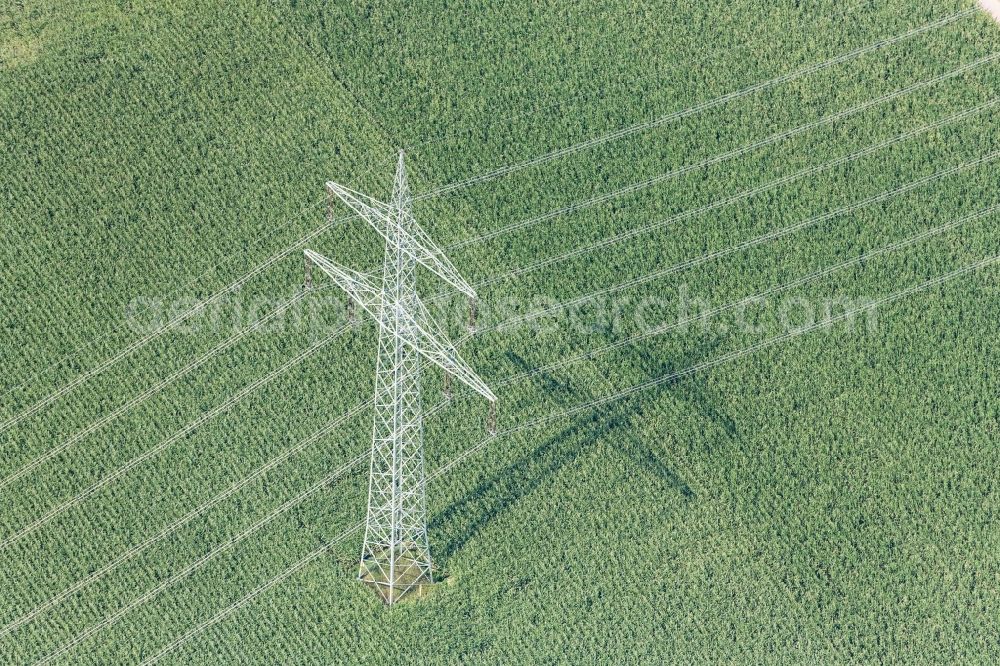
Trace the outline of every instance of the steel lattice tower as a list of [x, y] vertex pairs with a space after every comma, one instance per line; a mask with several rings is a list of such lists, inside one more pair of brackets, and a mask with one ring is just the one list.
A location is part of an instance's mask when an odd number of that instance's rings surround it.
[[471, 327], [474, 323], [476, 293], [415, 221], [402, 150], [400, 152], [391, 201], [388, 205], [332, 182], [327, 183], [328, 193], [341, 199], [386, 239], [381, 283], [372, 277], [340, 266], [311, 250], [305, 250], [307, 288], [311, 286], [311, 269], [314, 264], [346, 291], [351, 300], [366, 310], [379, 323], [374, 402], [374, 417], [367, 515], [359, 578], [376, 587], [387, 604], [392, 604], [413, 587], [433, 582], [432, 564], [428, 540], [420, 379], [422, 359], [429, 360], [446, 372], [446, 392], [450, 375], [455, 376], [490, 402], [489, 428], [494, 433], [496, 396], [461, 357], [431, 317], [416, 291], [416, 265], [420, 263], [470, 298]]

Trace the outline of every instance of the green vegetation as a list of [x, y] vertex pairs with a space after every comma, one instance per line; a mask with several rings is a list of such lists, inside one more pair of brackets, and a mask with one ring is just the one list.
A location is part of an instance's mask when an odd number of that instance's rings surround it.
[[[360, 535], [337, 539], [363, 515], [370, 418], [365, 410], [313, 436], [371, 395], [374, 327], [341, 330], [342, 300], [331, 289], [300, 296], [302, 258], [295, 241], [325, 225], [321, 183], [331, 178], [380, 197], [389, 191], [396, 147], [405, 146], [416, 195], [700, 104], [969, 8], [972, 0], [628, 2], [462, 4], [441, 2], [145, 3], [45, 0], [0, 10], [0, 204], [4, 370], [0, 382], [0, 662], [136, 663], [198, 629], [161, 663], [676, 663], [996, 663], [1000, 658], [997, 444], [1000, 301], [996, 268], [986, 268], [848, 321], [674, 381], [497, 438], [430, 483], [431, 545], [442, 584], [389, 612], [355, 577]], [[416, 216], [480, 291], [484, 331], [464, 345], [466, 356], [501, 396], [500, 429], [508, 430], [758, 343], [788, 329], [779, 307], [753, 308], [753, 331], [726, 314], [507, 383], [505, 378], [637, 335], [645, 321], [677, 320], [679, 303], [721, 306], [999, 204], [996, 180], [998, 64], [990, 61], [824, 124], [821, 119], [949, 72], [1000, 50], [1000, 26], [979, 13], [711, 108], [417, 202]], [[783, 295], [801, 305], [880, 298], [999, 252], [994, 212], [796, 286]], [[485, 406], [461, 393], [426, 422], [428, 469], [437, 470], [484, 439]], [[354, 220], [321, 231], [308, 245], [358, 270], [378, 266], [380, 246], [369, 228]], [[488, 330], [501, 320], [621, 284], [759, 237], [761, 241], [520, 327]], [[815, 122], [816, 127], [614, 198], [490, 237], [492, 232]], [[94, 371], [172, 316], [210, 297], [203, 311], [99, 372]], [[203, 624], [327, 543], [322, 554], [209, 627]], [[818, 217], [922, 179], [926, 182], [837, 216]], [[230, 342], [230, 338], [291, 298], [288, 312]], [[213, 296], [287, 247], [289, 251], [228, 294]], [[440, 400], [439, 376], [428, 370], [426, 404]], [[90, 370], [94, 376], [57, 398], [47, 397]], [[771, 239], [763, 235], [814, 218], [816, 223]], [[757, 187], [761, 192], [708, 210], [712, 204]], [[615, 243], [563, 255], [645, 226]], [[460, 336], [457, 302], [442, 305]], [[772, 180], [822, 166], [772, 188]]]

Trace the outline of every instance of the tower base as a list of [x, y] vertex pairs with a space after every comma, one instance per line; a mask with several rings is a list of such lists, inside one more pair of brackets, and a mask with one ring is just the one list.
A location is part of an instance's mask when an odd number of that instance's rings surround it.
[[390, 567], [391, 559], [389, 551], [384, 551], [376, 556], [370, 556], [362, 560], [358, 578], [375, 590], [384, 603], [391, 605], [397, 602], [406, 595], [422, 596], [434, 583], [429, 560], [421, 557], [417, 550], [408, 550], [396, 554], [394, 567]]

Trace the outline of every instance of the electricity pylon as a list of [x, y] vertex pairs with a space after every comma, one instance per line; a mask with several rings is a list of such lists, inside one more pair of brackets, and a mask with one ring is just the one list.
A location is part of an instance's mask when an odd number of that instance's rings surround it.
[[474, 326], [476, 293], [414, 219], [403, 154], [400, 150], [391, 202], [386, 204], [332, 182], [326, 184], [328, 192], [342, 200], [386, 240], [381, 280], [338, 265], [312, 250], [305, 250], [306, 288], [311, 286], [313, 264], [324, 272], [379, 323], [374, 405], [374, 419], [367, 514], [359, 579], [375, 586], [389, 606], [413, 587], [434, 582], [426, 524], [426, 499], [420, 383], [421, 357], [444, 369], [448, 393], [452, 375], [490, 401], [489, 430], [495, 434], [496, 396], [463, 359], [427, 311], [416, 290], [416, 263], [424, 266], [470, 299], [470, 327]]

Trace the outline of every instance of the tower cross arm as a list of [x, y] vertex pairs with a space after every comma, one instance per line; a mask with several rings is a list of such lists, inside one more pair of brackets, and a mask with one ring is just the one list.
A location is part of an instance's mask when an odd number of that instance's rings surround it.
[[414, 240], [416, 251], [415, 259], [424, 266], [460, 292], [472, 299], [476, 299], [477, 295], [474, 289], [462, 276], [446, 255], [438, 249], [431, 238], [413, 218], [408, 212], [409, 217], [408, 232]]
[[381, 304], [381, 291], [373, 283], [370, 277], [357, 271], [338, 265], [325, 257], [307, 248], [304, 252], [306, 258], [326, 274], [354, 300], [371, 315], [377, 319], [379, 308]]
[[390, 205], [364, 194], [329, 180], [325, 185], [328, 192], [336, 196], [384, 237], [387, 233], [387, 226], [391, 223], [393, 216], [393, 209]]
[[339, 198], [374, 228], [387, 242], [392, 242], [397, 235], [402, 235], [407, 240], [405, 244], [415, 260], [459, 291], [474, 299], [476, 298], [476, 291], [462, 276], [446, 255], [437, 248], [433, 241], [414, 219], [407, 208], [399, 212], [405, 216], [404, 225], [400, 224], [396, 208], [333, 182], [326, 182], [327, 190]]
[[435, 323], [418, 297], [413, 311], [409, 313], [414, 327], [418, 334], [419, 351], [426, 359], [437, 365], [489, 401], [496, 402], [497, 398], [490, 388], [461, 356], [457, 350]]
[[[400, 314], [408, 319], [416, 336], [414, 343], [406, 338], [405, 342], [428, 360], [451, 374], [470, 388], [491, 402], [498, 400], [488, 386], [466, 362], [433, 320], [420, 299], [416, 296], [413, 309], [407, 309]], [[380, 322], [381, 291], [367, 275], [339, 265], [311, 250], [305, 250], [305, 256], [327, 275], [376, 320]]]

